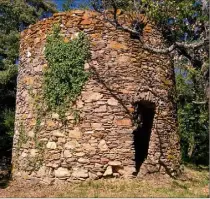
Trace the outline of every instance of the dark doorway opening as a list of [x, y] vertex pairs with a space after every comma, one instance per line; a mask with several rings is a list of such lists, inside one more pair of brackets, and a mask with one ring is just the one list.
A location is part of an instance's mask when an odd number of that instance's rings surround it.
[[155, 112], [155, 104], [151, 102], [147, 101], [139, 101], [134, 104], [134, 110], [135, 108], [134, 115], [134, 121], [137, 128], [133, 131], [134, 145], [135, 153], [135, 157], [136, 171], [133, 175], [137, 175], [143, 162], [147, 158], [149, 145], [150, 138]]

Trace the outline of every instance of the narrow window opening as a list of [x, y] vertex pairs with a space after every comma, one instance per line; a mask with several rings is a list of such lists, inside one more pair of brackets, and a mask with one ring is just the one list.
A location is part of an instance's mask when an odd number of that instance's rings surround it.
[[151, 102], [147, 101], [146, 101], [135, 102], [134, 107], [135, 111], [134, 112], [134, 121], [137, 128], [133, 131], [134, 144], [135, 154], [136, 174], [135, 172], [134, 175], [137, 175], [139, 171], [142, 164], [147, 157], [148, 153], [150, 137], [152, 128], [155, 111], [155, 104]]

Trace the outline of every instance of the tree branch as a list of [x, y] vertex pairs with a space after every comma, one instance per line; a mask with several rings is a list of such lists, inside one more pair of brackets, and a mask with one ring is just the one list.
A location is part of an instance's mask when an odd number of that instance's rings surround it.
[[116, 0], [112, 0], [112, 6], [114, 10], [114, 21], [116, 24], [117, 27], [119, 23], [118, 24], [117, 15], [117, 7], [115, 1]]
[[203, 45], [207, 45], [209, 42], [209, 41], [207, 38], [202, 40], [201, 41], [189, 44], [190, 43], [182, 42], [175, 42], [176, 46], [181, 47], [194, 49], [202, 47]]
[[195, 101], [192, 101], [193, 104], [202, 105], [208, 103], [205, 101], [199, 102]]
[[102, 12], [97, 9], [95, 5], [93, 5], [94, 9], [104, 15], [105, 20], [106, 20], [110, 23], [117, 28], [133, 34], [137, 36], [142, 44], [144, 49], [157, 53], [165, 54], [169, 53], [173, 51], [177, 48], [193, 49], [194, 50], [208, 44], [209, 42], [210, 41], [206, 38], [198, 42], [192, 43], [180, 42], [176, 42], [169, 47], [167, 48], [161, 48], [161, 49], [150, 46], [144, 43], [144, 42], [139, 34], [139, 32], [133, 29], [119, 23], [117, 17], [117, 7], [115, 3], [115, 0], [112, 0], [112, 6], [114, 10], [114, 20], [110, 20], [107, 16], [105, 11]]

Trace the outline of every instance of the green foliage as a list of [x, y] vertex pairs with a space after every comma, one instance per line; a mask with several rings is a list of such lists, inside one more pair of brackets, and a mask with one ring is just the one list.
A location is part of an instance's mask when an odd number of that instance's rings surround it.
[[24, 29], [29, 25], [34, 23], [43, 17], [47, 17], [46, 13], [52, 13], [56, 11], [54, 4], [49, 1], [41, 0], [12, 0], [0, 0], [0, 122], [0, 149], [2, 152], [8, 150], [12, 148], [12, 137], [14, 129], [15, 104], [16, 90], [16, 84], [18, 64], [20, 31]]
[[182, 69], [178, 72], [176, 77], [178, 97], [178, 110], [179, 130], [181, 139], [181, 143], [182, 155], [184, 161], [189, 161], [193, 162], [197, 164], [208, 164], [209, 158], [209, 126], [208, 119], [209, 121], [208, 105], [205, 101], [204, 85], [204, 81], [202, 77], [201, 72], [192, 68], [188, 68], [187, 70]]
[[84, 71], [84, 65], [86, 61], [90, 58], [89, 43], [87, 38], [83, 32], [79, 33], [77, 37], [69, 42], [66, 42], [63, 37], [59, 34], [60, 30], [59, 25], [55, 25], [54, 29], [52, 34], [48, 36], [45, 51], [45, 55], [49, 65], [49, 69], [46, 70], [44, 76], [44, 95], [49, 109], [59, 113], [60, 115], [64, 114], [66, 107], [70, 107], [80, 93], [84, 84], [87, 80], [89, 75], [88, 73]]
[[118, 8], [136, 14], [142, 13], [147, 16], [147, 17], [158, 25], [165, 34], [165, 35], [171, 42], [183, 40], [191, 41], [203, 36], [205, 36], [201, 33], [205, 32], [204, 27], [205, 22], [209, 21], [208, 8], [207, 4], [205, 5], [206, 0], [181, 0], [177, 1], [173, 0], [143, 0], [139, 1], [119, 0], [104, 0], [100, 1], [96, 0], [91, 0], [92, 4], [95, 5], [94, 8], [108, 9], [111, 8]]
[[10, 144], [12, 141], [13, 136], [14, 132], [14, 118], [15, 120], [14, 114], [14, 110], [10, 109], [5, 109], [7, 110], [4, 110], [1, 116], [1, 121], [0, 126], [2, 127], [0, 133], [0, 151], [9, 150], [10, 148]]
[[6, 129], [7, 135], [10, 135], [8, 136], [12, 137], [14, 133], [13, 129], [14, 131], [14, 122], [15, 118], [13, 112], [14, 114], [14, 111], [9, 109], [7, 111], [6, 109], [3, 113], [3, 124]]
[[148, 4], [147, 9], [146, 15], [151, 19], [155, 21], [162, 29], [166, 35], [167, 38], [171, 41], [182, 41], [184, 40], [189, 42], [190, 41], [197, 39], [199, 37], [197, 37], [202, 28], [203, 24], [204, 21], [208, 21], [208, 14], [204, 14], [202, 10], [202, 5], [199, 0], [183, 0], [179, 1], [169, 0], [160, 2], [158, 1], [146, 0], [144, 1]]
[[18, 58], [19, 54], [19, 32], [25, 28], [29, 25], [36, 22], [39, 19], [47, 12], [56, 12], [54, 4], [50, 3], [50, 1], [39, 0], [39, 1], [32, 0], [28, 1], [20, 0], [16, 0], [12, 1], [8, 0], [2, 0], [0, 3], [0, 14], [1, 12], [0, 19], [0, 85], [3, 84], [5, 85], [11, 79], [16, 77], [17, 67], [16, 62]]

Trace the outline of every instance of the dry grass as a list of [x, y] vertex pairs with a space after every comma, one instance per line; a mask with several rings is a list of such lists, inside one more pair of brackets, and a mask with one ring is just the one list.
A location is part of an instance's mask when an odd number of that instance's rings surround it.
[[200, 169], [189, 167], [189, 166], [185, 168], [185, 172], [181, 179], [176, 180], [166, 177], [156, 175], [148, 177], [142, 180], [135, 179], [131, 180], [115, 179], [110, 179], [85, 182], [75, 184], [71, 184], [60, 186], [52, 185], [54, 186], [43, 186], [28, 184], [24, 182], [21, 183], [13, 181], [7, 188], [0, 190], [0, 197], [51, 197], [72, 198], [70, 197], [78, 198], [93, 197], [91, 198], [112, 197], [122, 197], [120, 198], [129, 197], [195, 197], [209, 197], [209, 173], [207, 169]]

